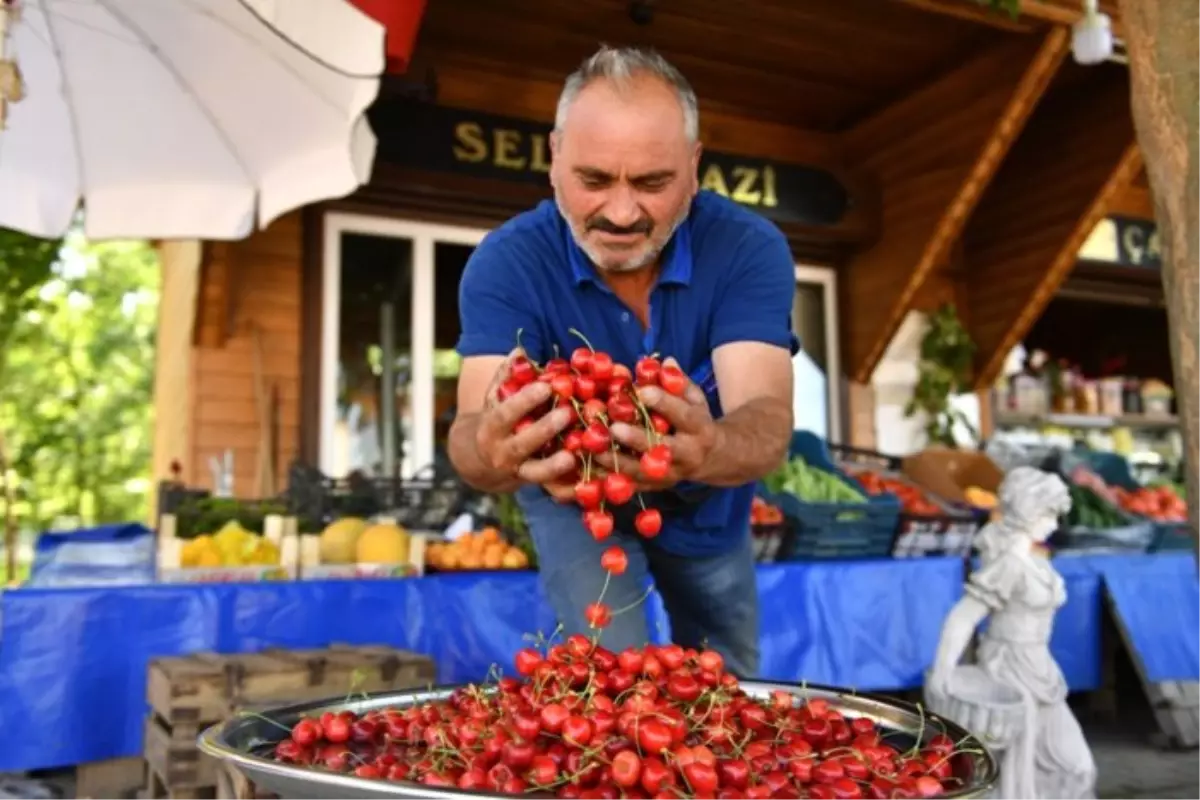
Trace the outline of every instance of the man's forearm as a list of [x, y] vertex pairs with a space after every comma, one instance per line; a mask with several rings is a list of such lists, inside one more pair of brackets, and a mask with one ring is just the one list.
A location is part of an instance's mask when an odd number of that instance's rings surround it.
[[777, 468], [786, 457], [790, 443], [793, 421], [792, 409], [785, 403], [771, 397], [749, 402], [715, 423], [718, 432], [716, 444], [697, 475], [688, 476], [689, 480], [720, 487], [737, 486], [762, 478]]
[[459, 476], [469, 485], [481, 491], [492, 493], [502, 493], [515, 491], [522, 484], [517, 478], [495, 471], [481, 461], [475, 442], [480, 418], [479, 413], [457, 417], [452, 425], [449, 433], [447, 450], [450, 460]]

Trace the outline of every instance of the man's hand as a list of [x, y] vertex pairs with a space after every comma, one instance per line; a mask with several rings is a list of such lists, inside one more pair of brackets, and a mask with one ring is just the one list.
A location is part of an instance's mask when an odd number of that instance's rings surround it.
[[[646, 408], [663, 416], [672, 426], [674, 433], [668, 436], [649, 436], [642, 427], [617, 422], [611, 426], [612, 435], [619, 443], [640, 456], [659, 443], [666, 445], [671, 455], [671, 465], [664, 477], [650, 477], [643, 472], [638, 458], [615, 456], [609, 453], [597, 457], [598, 464], [607, 471], [621, 471], [634, 479], [639, 491], [662, 490], [691, 477], [719, 445], [720, 431], [709, 410], [704, 392], [689, 380], [681, 397], [669, 394], [658, 387], [643, 387], [638, 390], [638, 398]], [[674, 359], [668, 358], [663, 364], [679, 367]]]
[[559, 408], [517, 431], [518, 423], [550, 399], [551, 390], [548, 384], [538, 381], [529, 384], [505, 400], [499, 400], [499, 387], [508, 377], [513, 359], [521, 353], [519, 349], [513, 351], [497, 372], [489, 388], [476, 433], [476, 449], [480, 461], [490, 469], [515, 477], [526, 483], [546, 485], [561, 484], [564, 477], [575, 469], [575, 457], [563, 450], [547, 458], [534, 458], [536, 454], [571, 422], [570, 410]]

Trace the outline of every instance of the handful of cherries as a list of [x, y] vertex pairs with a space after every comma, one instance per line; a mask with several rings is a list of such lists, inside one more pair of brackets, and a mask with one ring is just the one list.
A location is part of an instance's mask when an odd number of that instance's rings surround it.
[[[498, 399], [505, 400], [536, 380], [549, 384], [553, 398], [532, 414], [519, 421], [514, 430], [521, 431], [555, 408], [567, 408], [572, 415], [570, 423], [554, 441], [548, 443], [542, 455], [546, 457], [564, 449], [577, 459], [574, 496], [583, 511], [584, 525], [597, 542], [607, 539], [614, 532], [614, 519], [607, 507], [626, 505], [637, 495], [634, 480], [624, 472], [599, 470], [595, 458], [610, 452], [618, 465], [620, 457], [638, 459], [641, 474], [653, 480], [667, 477], [672, 465], [672, 452], [662, 439], [673, 431], [668, 419], [650, 410], [638, 399], [637, 388], [656, 386], [671, 395], [683, 396], [689, 380], [679, 367], [663, 363], [655, 356], [642, 357], [632, 369], [614, 361], [610, 354], [593, 348], [582, 333], [571, 331], [586, 343], [572, 352], [569, 359], [557, 357], [541, 365], [520, 354], [511, 362], [508, 377], [498, 388]], [[611, 427], [615, 422], [643, 427], [652, 446], [640, 455], [629, 451], [612, 437]], [[636, 532], [649, 539], [661, 532], [663, 522], [660, 510], [643, 506], [634, 521]]]

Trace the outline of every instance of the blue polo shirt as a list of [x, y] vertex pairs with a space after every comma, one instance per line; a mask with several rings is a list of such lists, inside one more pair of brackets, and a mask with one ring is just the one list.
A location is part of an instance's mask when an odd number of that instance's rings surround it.
[[[795, 285], [794, 262], [786, 239], [770, 221], [714, 193], [703, 191], [694, 199], [689, 215], [663, 251], [661, 272], [650, 299], [650, 327], [644, 330], [636, 315], [610, 291], [576, 243], [553, 201], [545, 201], [488, 234], [468, 261], [459, 288], [459, 305], [462, 334], [456, 350], [464, 357], [507, 354], [515, 347], [517, 331], [529, 356], [542, 364], [557, 353], [567, 356], [582, 343], [569, 329], [579, 329], [595, 346], [631, 368], [640, 357], [653, 353], [672, 357], [705, 391], [715, 418], [722, 415], [710, 356], [716, 347], [738, 341], [765, 342], [798, 351], [790, 326]], [[684, 486], [660, 498], [665, 527], [653, 544], [677, 555], [715, 555], [737, 548], [748, 533], [753, 484], [732, 488]], [[517, 495], [527, 517], [544, 517], [551, 512], [579, 518], [578, 509], [561, 507], [538, 487], [524, 487]]]

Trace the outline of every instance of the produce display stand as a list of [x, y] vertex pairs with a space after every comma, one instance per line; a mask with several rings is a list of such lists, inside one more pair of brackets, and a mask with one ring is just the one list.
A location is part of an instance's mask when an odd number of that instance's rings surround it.
[[860, 483], [840, 470], [832, 461], [824, 441], [810, 432], [798, 431], [793, 434], [789, 452], [789, 458], [803, 458], [809, 468], [818, 470], [840, 481], [864, 497], [863, 503], [825, 502], [808, 502], [788, 493], [771, 493], [761, 486], [760, 496], [777, 506], [794, 521], [794, 534], [778, 554], [778, 560], [798, 560], [852, 558], [886, 558], [891, 554], [899, 512], [899, 502], [892, 495], [870, 496]]
[[926, 500], [937, 508], [937, 514], [920, 514], [906, 510], [902, 504], [898, 519], [896, 536], [891, 555], [895, 558], [946, 556], [968, 557], [971, 553], [975, 536], [986, 518], [978, 511], [962, 506], [955, 506], [907, 478], [902, 471], [902, 459], [873, 451], [841, 445], [830, 444], [829, 449], [836, 463], [845, 471], [865, 486], [860, 476], [854, 474], [856, 470], [870, 470], [882, 477], [910, 487], [923, 495]]
[[[322, 560], [320, 535], [307, 533], [299, 536], [300, 563], [299, 578], [305, 580], [405, 578], [418, 577], [425, 573], [425, 554], [430, 534], [406, 532], [408, 547], [407, 557], [404, 561], [384, 562], [355, 561], [348, 563], [327, 563]], [[370, 524], [399, 524], [392, 516], [373, 519]]]
[[197, 797], [215, 790], [221, 774], [221, 765], [197, 751], [196, 740], [201, 731], [242, 711], [256, 712], [269, 706], [339, 696], [413, 689], [430, 685], [435, 677], [434, 661], [425, 656], [384, 646], [349, 647], [336, 645], [327, 649], [300, 651], [269, 650], [254, 654], [232, 655], [200, 654], [184, 657], [155, 659], [147, 669], [147, 701], [150, 711], [145, 724], [144, 751], [148, 797]]
[[177, 535], [178, 519], [172, 514], [162, 514], [159, 519], [156, 556], [157, 580], [163, 583], [255, 582], [273, 580], [295, 580], [299, 571], [299, 546], [295, 518], [272, 514], [265, 518], [262, 537], [275, 545], [279, 554], [279, 564], [259, 564], [236, 566], [183, 566], [182, 554], [187, 542]]

